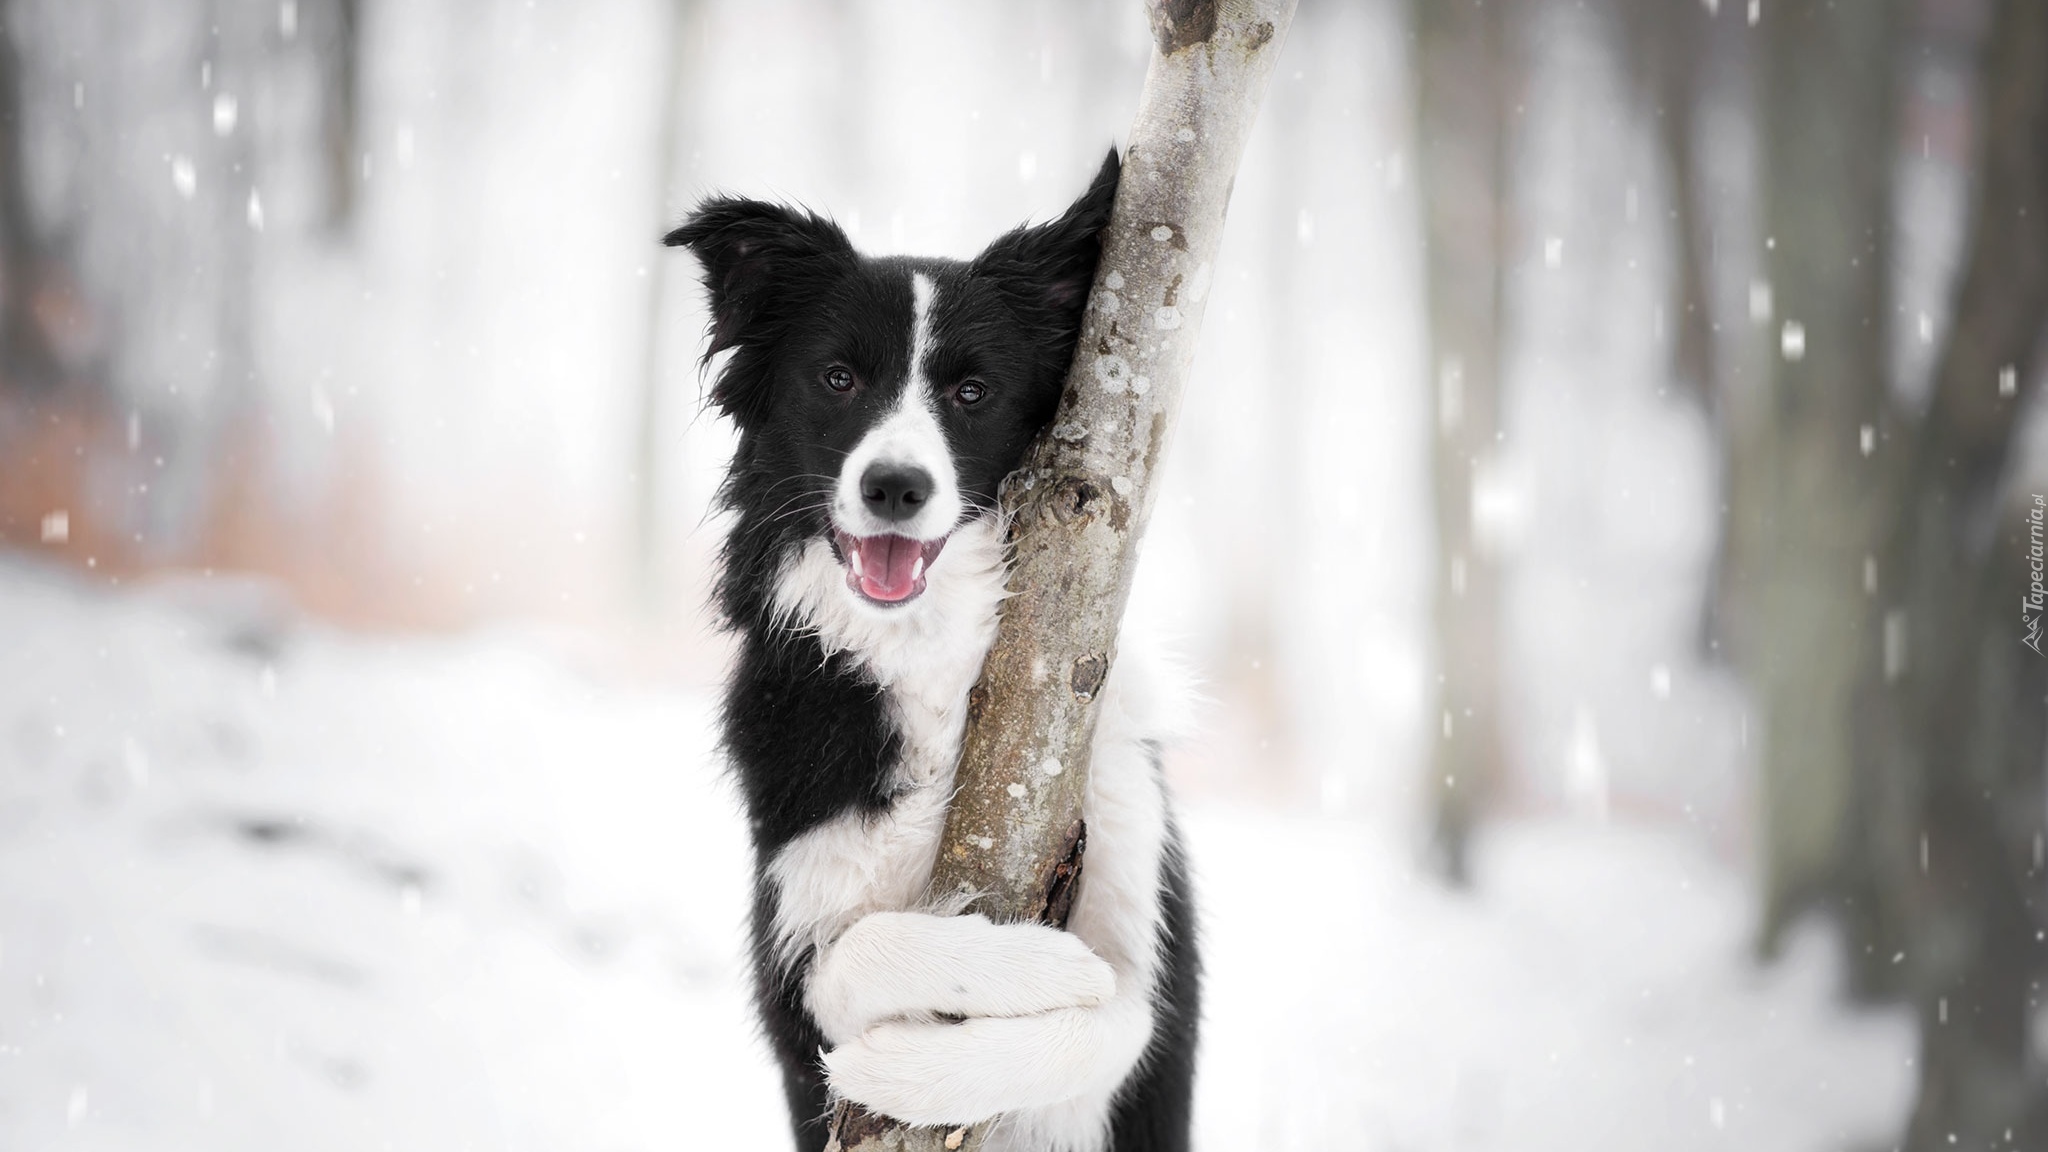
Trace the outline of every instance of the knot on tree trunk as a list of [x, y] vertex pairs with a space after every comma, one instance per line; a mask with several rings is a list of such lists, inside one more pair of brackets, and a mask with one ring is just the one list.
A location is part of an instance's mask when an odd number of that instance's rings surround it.
[[1217, 25], [1217, 0], [1155, 0], [1150, 6], [1150, 22], [1159, 53], [1167, 55], [1196, 43], [1206, 42], [1213, 36]]
[[1076, 821], [1067, 839], [1067, 844], [1051, 870], [1045, 903], [1039, 918], [1044, 923], [1064, 929], [1068, 923], [1077, 889], [1084, 859], [1086, 832], [1085, 821]]
[[[1105, 681], [1108, 669], [1108, 660], [1100, 655], [1088, 655], [1076, 659], [1073, 664], [1069, 682], [1072, 693], [1078, 701], [1087, 702], [1093, 699]], [[970, 697], [970, 709], [973, 704]]]

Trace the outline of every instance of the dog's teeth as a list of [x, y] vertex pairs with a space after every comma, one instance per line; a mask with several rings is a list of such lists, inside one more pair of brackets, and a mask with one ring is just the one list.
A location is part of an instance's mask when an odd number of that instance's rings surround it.
[[925, 569], [924, 557], [920, 556], [915, 559], [911, 575], [913, 581], [922, 577]]
[[864, 573], [861, 552], [856, 548], [850, 552], [850, 563], [853, 571], [856, 577], [863, 577]]

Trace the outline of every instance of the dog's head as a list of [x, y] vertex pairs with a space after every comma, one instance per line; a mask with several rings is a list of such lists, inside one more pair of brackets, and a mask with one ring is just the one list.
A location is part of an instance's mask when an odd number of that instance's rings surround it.
[[846, 593], [863, 608], [895, 610], [920, 598], [954, 530], [994, 508], [998, 487], [1056, 408], [1094, 275], [1120, 171], [1113, 150], [1086, 193], [1055, 221], [1006, 233], [971, 261], [864, 257], [834, 223], [806, 211], [746, 199], [708, 198], [665, 242], [689, 248], [701, 262], [711, 312], [707, 358], [732, 350], [710, 393], [713, 403], [736, 422], [741, 437], [724, 497], [763, 562], [811, 539], [823, 539], [843, 568]]

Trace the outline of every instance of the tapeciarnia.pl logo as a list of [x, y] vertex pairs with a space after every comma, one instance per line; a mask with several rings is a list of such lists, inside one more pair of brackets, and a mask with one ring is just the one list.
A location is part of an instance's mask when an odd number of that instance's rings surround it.
[[2048, 503], [2041, 494], [2032, 495], [2032, 505], [2028, 513], [2030, 546], [2028, 554], [2031, 580], [2028, 594], [2023, 600], [2022, 620], [2024, 631], [2022, 643], [2039, 655], [2043, 654], [2042, 643], [2043, 606], [2048, 606], [2048, 589], [2044, 589], [2044, 511], [2048, 511]]

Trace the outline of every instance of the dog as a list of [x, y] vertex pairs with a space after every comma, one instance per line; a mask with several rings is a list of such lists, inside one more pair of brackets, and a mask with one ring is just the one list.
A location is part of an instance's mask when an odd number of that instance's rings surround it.
[[752, 959], [760, 1021], [781, 1068], [798, 1148], [822, 1149], [833, 1100], [844, 1098], [905, 1123], [959, 1125], [997, 1118], [988, 1147], [1033, 1152], [1164, 1152], [1188, 1147], [1200, 984], [1189, 877], [1159, 768], [1178, 696], [1167, 673], [1127, 638], [1102, 696], [1084, 810], [1086, 852], [1066, 931], [1038, 923], [996, 923], [966, 908], [925, 904], [972, 689], [993, 639], [1008, 570], [997, 488], [1054, 413], [1074, 352], [1121, 169], [1113, 149], [1085, 194], [1053, 222], [1009, 231], [971, 261], [860, 255], [835, 223], [803, 209], [720, 195], [705, 200], [665, 240], [698, 258], [710, 309], [705, 367], [727, 351], [709, 401], [738, 428], [737, 447], [719, 497], [733, 524], [723, 546], [714, 602], [738, 649], [722, 701], [723, 746], [744, 802], [754, 851]]

